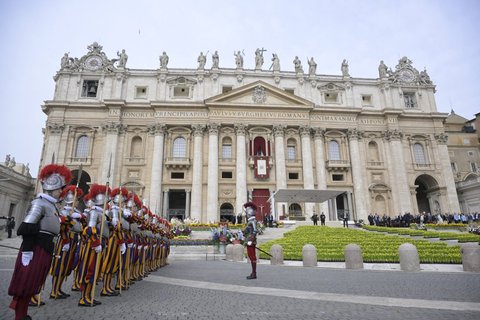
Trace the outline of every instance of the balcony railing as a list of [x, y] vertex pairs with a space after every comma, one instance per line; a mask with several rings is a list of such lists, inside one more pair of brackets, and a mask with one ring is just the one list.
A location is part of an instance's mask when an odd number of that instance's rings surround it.
[[333, 171], [347, 171], [350, 166], [350, 164], [349, 160], [327, 160], [326, 162], [326, 166], [328, 170]]
[[79, 164], [90, 165], [91, 163], [91, 158], [89, 157], [69, 157], [68, 160], [70, 164]]
[[166, 167], [171, 168], [186, 168], [188, 169], [190, 167], [191, 163], [189, 158], [179, 157], [167, 157], [165, 163]]
[[368, 161], [367, 164], [368, 166], [375, 167], [382, 167], [384, 164], [384, 162], [378, 161]]
[[141, 165], [145, 164], [145, 158], [143, 157], [129, 157], [125, 158], [127, 164], [134, 165]]
[[416, 163], [415, 164], [414, 163], [415, 169], [424, 170], [429, 170], [433, 169], [433, 165], [431, 164], [424, 164]]

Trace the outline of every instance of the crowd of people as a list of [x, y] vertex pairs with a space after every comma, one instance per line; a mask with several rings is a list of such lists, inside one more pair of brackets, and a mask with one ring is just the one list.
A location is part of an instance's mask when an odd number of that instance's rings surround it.
[[15, 309], [15, 320], [32, 319], [28, 314], [28, 306], [39, 306], [45, 304], [41, 299], [43, 286], [49, 273], [52, 279], [52, 288], [49, 295], [50, 299], [59, 300], [69, 298], [70, 294], [65, 292], [64, 279], [73, 273], [73, 282], [70, 291], [79, 291], [78, 306], [91, 308], [102, 303], [95, 298], [95, 287], [98, 282], [103, 282], [100, 295], [108, 297], [117, 296], [135, 282], [145, 277], [151, 272], [165, 265], [169, 252], [170, 223], [150, 211], [137, 195], [122, 187], [111, 190], [108, 185], [93, 184], [86, 195], [76, 185], [68, 185], [73, 176], [67, 167], [53, 164], [45, 166], [41, 171], [39, 177], [43, 191], [34, 199], [17, 231], [17, 235], [22, 236], [22, 243], [16, 262], [8, 293], [13, 298], [9, 308]]
[[474, 222], [480, 221], [480, 213], [476, 212], [467, 214], [463, 213], [459, 213], [449, 214], [445, 213], [433, 214], [429, 212], [424, 212], [414, 215], [408, 212], [406, 213], [397, 215], [393, 217], [388, 216], [384, 213], [383, 217], [376, 213], [372, 213], [368, 215], [368, 221], [370, 225], [394, 227], [409, 227], [413, 223], [420, 225], [427, 224], [468, 224]]

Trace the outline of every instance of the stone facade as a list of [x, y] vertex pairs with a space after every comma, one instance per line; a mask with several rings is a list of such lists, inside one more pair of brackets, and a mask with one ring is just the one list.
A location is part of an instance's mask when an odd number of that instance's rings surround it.
[[[27, 208], [34, 195], [35, 184], [35, 180], [31, 177], [28, 164], [16, 163], [14, 158], [7, 154], [6, 161], [0, 163], [0, 229], [4, 228], [8, 217], [14, 217], [16, 222], [15, 230], [19, 226], [24, 217]], [[14, 230], [13, 235], [17, 234]]]
[[478, 113], [474, 119], [468, 120], [456, 114], [453, 111], [444, 121], [445, 131], [448, 136], [448, 147], [450, 164], [453, 172], [460, 205], [460, 210], [465, 213], [471, 213], [480, 212], [480, 135], [478, 129], [478, 125], [480, 122], [480, 113]]
[[[448, 159], [443, 122], [447, 115], [437, 112], [434, 94], [435, 88], [425, 71], [418, 72], [407, 57], [400, 59], [394, 71], [385, 66], [379, 69], [379, 79], [353, 78], [343, 65], [338, 75], [304, 74], [299, 68], [294, 72], [280, 70], [280, 63], [272, 70], [263, 69], [258, 56], [263, 50], [257, 50], [255, 69], [245, 69], [243, 62], [235, 68], [222, 68], [216, 59], [211, 70], [199, 56], [198, 69], [169, 68], [167, 59], [155, 70], [134, 69], [107, 58], [100, 45], [93, 43], [84, 57], [62, 59], [62, 69], [55, 75], [56, 87], [53, 100], [44, 102], [43, 110], [48, 117], [41, 163], [46, 165], [54, 152], [58, 162], [63, 162], [73, 170], [83, 163], [83, 185], [87, 188], [89, 182], [106, 183], [110, 157], [112, 164], [110, 184], [115, 187], [120, 183], [141, 195], [153, 210], [165, 216], [191, 217], [206, 222], [234, 216], [242, 212], [242, 204], [251, 199], [258, 205], [259, 218], [272, 213], [278, 218], [287, 216], [300, 219], [311, 216], [314, 211], [324, 211], [328, 220], [337, 220], [347, 211], [351, 220], [366, 219], [369, 213], [395, 215], [401, 212], [417, 212], [426, 210], [448, 212], [458, 211], [459, 206]], [[273, 209], [267, 200], [273, 192], [282, 188], [328, 189], [346, 191], [342, 195], [323, 204], [295, 203], [276, 203]]]

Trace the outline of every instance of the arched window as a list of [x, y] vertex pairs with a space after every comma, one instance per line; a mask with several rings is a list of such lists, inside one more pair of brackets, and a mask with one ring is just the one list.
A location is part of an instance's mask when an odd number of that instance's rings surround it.
[[287, 140], [287, 160], [296, 160], [297, 156], [296, 151], [296, 140], [291, 138]]
[[89, 147], [89, 140], [88, 136], [84, 135], [83, 135], [78, 138], [75, 151], [75, 157], [78, 158], [86, 158], [88, 157]]
[[173, 143], [173, 157], [176, 158], [186, 158], [186, 150], [187, 152], [186, 145], [186, 139], [182, 137], [179, 137], [175, 139]]
[[289, 215], [292, 216], [301, 216], [302, 214], [302, 210], [300, 205], [296, 203], [292, 203], [289, 207]]
[[419, 143], [415, 143], [413, 146], [413, 149], [415, 161], [416, 164], [426, 164], [426, 159], [423, 146]]
[[138, 158], [142, 156], [142, 138], [138, 136], [134, 136], [131, 143], [130, 157], [133, 158]]
[[373, 162], [377, 162], [379, 161], [379, 157], [378, 146], [376, 142], [372, 141], [371, 140], [368, 144], [368, 161]]
[[232, 141], [230, 137], [225, 137], [222, 142], [222, 159], [226, 160], [230, 160], [232, 157]]
[[340, 148], [338, 142], [335, 140], [330, 140], [328, 146], [329, 156], [329, 160], [341, 160], [340, 153]]

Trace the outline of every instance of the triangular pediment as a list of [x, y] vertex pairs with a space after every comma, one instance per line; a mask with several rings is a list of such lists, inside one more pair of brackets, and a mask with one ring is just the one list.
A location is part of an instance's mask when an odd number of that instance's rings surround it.
[[285, 91], [262, 81], [257, 81], [210, 98], [205, 101], [206, 106], [236, 106], [283, 107], [296, 107], [313, 108], [313, 103], [307, 100]]

